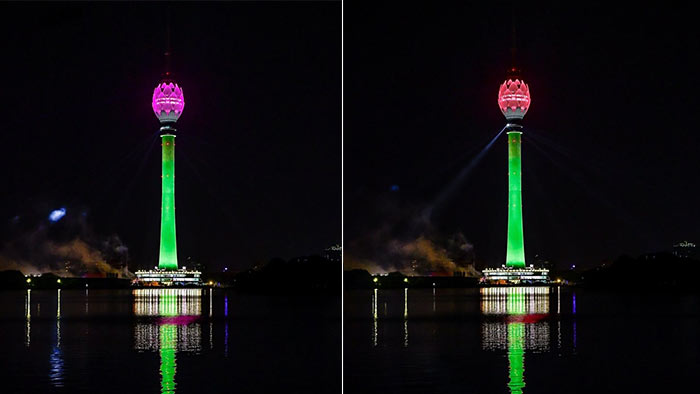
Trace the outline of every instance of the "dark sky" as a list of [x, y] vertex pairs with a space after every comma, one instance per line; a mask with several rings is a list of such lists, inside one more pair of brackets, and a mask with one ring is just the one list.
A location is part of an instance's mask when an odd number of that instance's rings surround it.
[[[178, 244], [180, 261], [190, 256], [213, 267], [246, 268], [259, 261], [316, 253], [341, 239], [341, 7], [339, 2], [247, 3], [174, 3], [170, 5], [174, 77], [184, 89], [186, 105], [178, 124], [176, 171]], [[29, 221], [48, 214], [51, 209], [66, 206], [69, 215], [85, 214], [95, 234], [117, 234], [129, 248], [133, 267], [149, 267], [157, 263], [160, 213], [160, 161], [159, 124], [151, 109], [151, 96], [164, 68], [167, 3], [107, 4], [13, 4], [0, 5], [0, 111], [1, 171], [0, 214], [5, 239], [15, 237], [7, 223], [16, 217]]]
[[[542, 254], [561, 266], [575, 264], [590, 266], [626, 253], [634, 255], [668, 249], [679, 240], [700, 241], [700, 211], [697, 206], [700, 189], [700, 137], [697, 130], [699, 29], [693, 9], [599, 5], [588, 2], [556, 2], [541, 6], [526, 6], [520, 1], [516, 10], [518, 61], [531, 90], [532, 104], [524, 120], [523, 165], [523, 191], [526, 258]], [[408, 212], [433, 200], [506, 123], [497, 106], [497, 94], [510, 62], [511, 30], [511, 3], [482, 2], [467, 4], [428, 2], [412, 6], [382, 5], [367, 2], [345, 7], [345, 98], [344, 107], [345, 241], [357, 239], [385, 223], [386, 201]], [[477, 259], [490, 266], [501, 265], [505, 259], [507, 187], [507, 149], [503, 135], [432, 217], [433, 227], [446, 234], [461, 231], [474, 245]], [[395, 183], [400, 191], [389, 191]]]

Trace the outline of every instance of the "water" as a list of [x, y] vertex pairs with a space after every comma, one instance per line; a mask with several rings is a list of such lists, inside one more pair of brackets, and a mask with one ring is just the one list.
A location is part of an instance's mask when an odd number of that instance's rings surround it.
[[700, 296], [660, 293], [651, 288], [630, 292], [604, 292], [540, 287], [536, 288], [443, 289], [355, 290], [345, 292], [345, 328], [344, 345], [346, 393], [557, 393], [695, 392], [696, 377], [700, 367]]
[[278, 392], [308, 393], [340, 391], [341, 360], [340, 301], [338, 297], [294, 297], [242, 295], [221, 290], [191, 289], [171, 290], [44, 290], [0, 292], [0, 393], [249, 393]]

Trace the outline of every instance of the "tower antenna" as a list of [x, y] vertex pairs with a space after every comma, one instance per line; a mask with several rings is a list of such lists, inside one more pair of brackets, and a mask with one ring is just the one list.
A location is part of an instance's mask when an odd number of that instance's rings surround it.
[[165, 56], [165, 73], [166, 77], [170, 76], [171, 47], [171, 43], [170, 36], [171, 36], [170, 29], [170, 9], [169, 4], [166, 9], [166, 50], [164, 54]]
[[516, 54], [517, 49], [516, 26], [516, 3], [514, 0], [511, 4], [511, 37], [512, 41], [511, 50], [511, 71], [517, 71]]

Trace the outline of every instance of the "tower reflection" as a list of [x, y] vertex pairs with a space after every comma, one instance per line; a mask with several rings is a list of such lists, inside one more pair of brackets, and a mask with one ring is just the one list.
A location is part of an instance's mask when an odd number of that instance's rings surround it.
[[167, 394], [175, 393], [176, 357], [176, 352], [199, 352], [201, 348], [202, 335], [199, 320], [202, 312], [201, 307], [202, 289], [197, 289], [133, 289], [134, 301], [133, 311], [136, 316], [150, 318], [136, 324], [135, 329], [135, 349], [141, 351], [159, 351], [160, 357], [161, 393]]
[[488, 317], [494, 317], [498, 319], [486, 319], [482, 325], [482, 347], [486, 350], [506, 350], [509, 364], [509, 381], [508, 386], [511, 393], [522, 393], [525, 386], [524, 375], [524, 361], [525, 351], [529, 350], [537, 352], [548, 351], [550, 342], [550, 332], [549, 325], [544, 319], [549, 313], [549, 287], [495, 287], [481, 289], [481, 312]]

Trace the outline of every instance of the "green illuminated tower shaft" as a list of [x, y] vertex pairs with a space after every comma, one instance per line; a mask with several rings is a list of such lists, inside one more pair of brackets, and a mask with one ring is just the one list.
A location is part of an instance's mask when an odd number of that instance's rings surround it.
[[525, 268], [524, 242], [522, 216], [522, 198], [521, 175], [521, 141], [522, 133], [519, 126], [512, 124], [507, 133], [508, 143], [509, 190], [508, 205], [508, 221], [507, 242], [506, 267]]
[[162, 193], [161, 216], [160, 248], [158, 269], [174, 270], [178, 270], [177, 255], [176, 234], [175, 211], [175, 179], [175, 164], [174, 160], [175, 138], [175, 134], [165, 133], [161, 135], [162, 141]]

